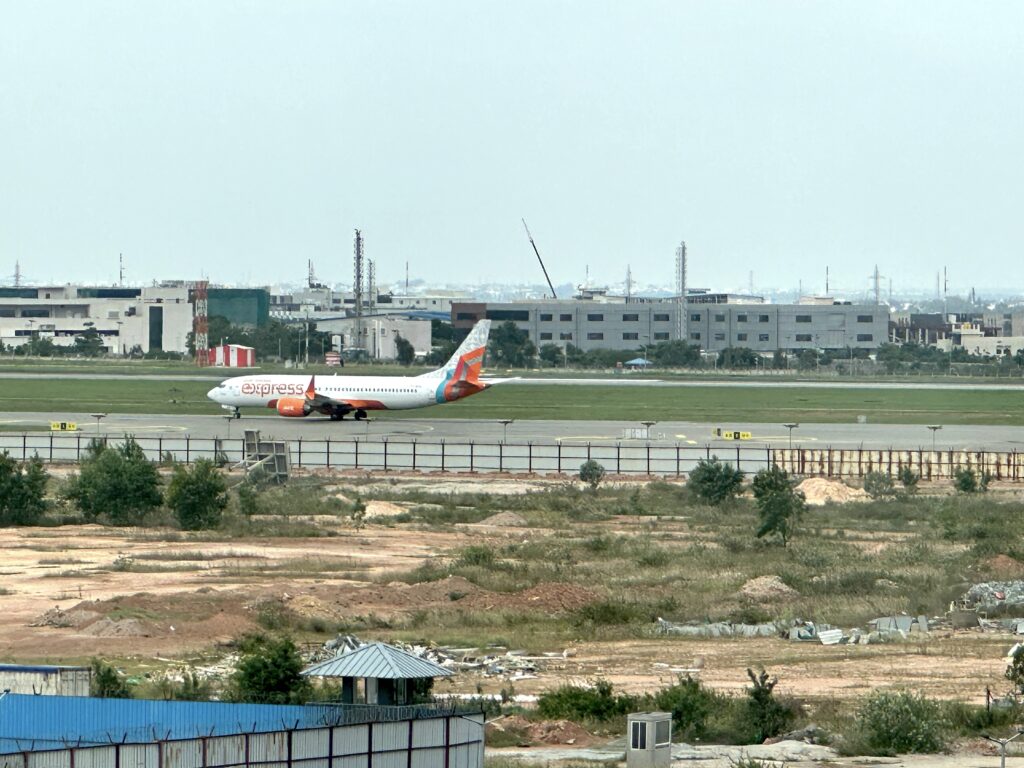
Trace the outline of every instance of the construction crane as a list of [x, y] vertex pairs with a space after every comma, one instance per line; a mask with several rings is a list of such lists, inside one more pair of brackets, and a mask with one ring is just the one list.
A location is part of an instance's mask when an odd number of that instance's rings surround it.
[[557, 300], [557, 295], [546, 269], [540, 254], [524, 218], [522, 220], [530, 243], [537, 257], [552, 294], [552, 297]]

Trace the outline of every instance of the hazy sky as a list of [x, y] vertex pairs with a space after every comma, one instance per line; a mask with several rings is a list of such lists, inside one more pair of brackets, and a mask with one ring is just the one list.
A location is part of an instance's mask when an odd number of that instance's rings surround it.
[[542, 281], [519, 218], [525, 215], [555, 282], [582, 281], [586, 264], [598, 281], [620, 282], [628, 262], [639, 282], [671, 283], [675, 245], [689, 243], [691, 284], [720, 288], [754, 285], [823, 289], [825, 264], [840, 287], [862, 293], [875, 262], [898, 290], [934, 287], [936, 270], [948, 264], [951, 288], [1024, 285], [1024, 2], [552, 2], [227, 2], [106, 2], [0, 2], [0, 279], [13, 274], [15, 259], [34, 281], [112, 281], [123, 251], [129, 281], [206, 276], [227, 283], [301, 281], [311, 257], [322, 280], [351, 281], [352, 229], [361, 228], [382, 282], [410, 275], [434, 281]]

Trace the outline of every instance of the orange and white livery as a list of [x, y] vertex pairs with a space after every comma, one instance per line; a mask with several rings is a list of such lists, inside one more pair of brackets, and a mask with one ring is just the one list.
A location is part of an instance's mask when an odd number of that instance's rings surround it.
[[281, 416], [302, 417], [315, 413], [327, 415], [333, 420], [339, 420], [351, 412], [357, 420], [365, 418], [369, 410], [400, 410], [425, 407], [464, 398], [482, 391], [492, 385], [480, 379], [490, 326], [489, 319], [477, 323], [447, 363], [439, 369], [417, 376], [346, 376], [252, 375], [229, 378], [207, 393], [208, 398], [239, 415], [241, 407], [259, 407], [274, 408]]

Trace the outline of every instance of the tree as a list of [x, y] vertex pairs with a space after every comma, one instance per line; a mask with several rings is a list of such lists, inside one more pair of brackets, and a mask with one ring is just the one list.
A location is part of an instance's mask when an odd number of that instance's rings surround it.
[[519, 329], [513, 321], [509, 320], [492, 329], [490, 335], [489, 351], [496, 365], [507, 367], [527, 367], [536, 355], [536, 346], [530, 341], [528, 331]]
[[91, 671], [90, 696], [100, 698], [131, 698], [131, 694], [126, 681], [113, 667], [94, 657], [91, 663]]
[[648, 348], [648, 358], [662, 367], [700, 367], [702, 363], [699, 345], [691, 345], [682, 340], [670, 341], [660, 342]]
[[312, 690], [309, 680], [300, 674], [304, 665], [297, 648], [289, 637], [269, 638], [263, 635], [244, 637], [240, 643], [241, 657], [229, 684], [228, 699], [238, 702], [273, 704], [303, 704], [311, 698]]
[[818, 366], [818, 354], [815, 350], [809, 349], [803, 349], [798, 356], [797, 364], [798, 370], [803, 371], [813, 370]]
[[605, 469], [601, 464], [593, 460], [589, 460], [580, 465], [579, 476], [580, 480], [590, 485], [591, 490], [596, 491], [605, 474]]
[[788, 368], [788, 360], [786, 354], [780, 349], [776, 349], [773, 354], [772, 367], [777, 370]]
[[29, 341], [15, 349], [15, 354], [21, 355], [41, 357], [51, 357], [60, 354], [60, 350], [49, 337], [44, 337], [34, 336]]
[[24, 464], [18, 464], [5, 451], [0, 456], [0, 526], [21, 525], [36, 525], [45, 511], [46, 505], [44, 498], [48, 477], [39, 458], [35, 457]]
[[954, 470], [953, 481], [954, 486], [958, 492], [969, 494], [978, 492], [981, 488], [977, 475], [974, 470], [968, 467], [962, 467]]
[[686, 487], [694, 492], [697, 497], [706, 503], [713, 505], [717, 505], [741, 493], [744, 473], [728, 463], [721, 462], [714, 456], [711, 460], [700, 460], [697, 466], [689, 475]]
[[96, 357], [103, 354], [105, 350], [102, 336], [93, 327], [89, 327], [85, 332], [76, 336], [74, 343], [74, 352], [79, 355], [87, 357]]
[[400, 335], [396, 334], [395, 341], [396, 354], [397, 362], [404, 366], [410, 366], [413, 362], [415, 358], [415, 352], [413, 344]]
[[891, 477], [886, 473], [878, 471], [873, 471], [866, 474], [864, 481], [864, 490], [872, 499], [876, 500], [894, 497], [896, 493], [895, 485]]
[[797, 522], [806, 508], [805, 495], [795, 489], [795, 481], [790, 479], [788, 473], [776, 466], [757, 472], [753, 480], [752, 487], [758, 507], [761, 523], [756, 535], [759, 538], [770, 536], [779, 538], [784, 547], [791, 537]]
[[113, 525], [139, 525], [147, 513], [161, 505], [162, 500], [159, 476], [155, 465], [148, 461], [139, 445], [127, 435], [122, 445], [112, 448], [96, 440], [90, 445], [78, 475], [70, 481], [66, 496], [77, 504], [87, 520], [94, 521], [102, 517]]
[[541, 346], [539, 352], [539, 357], [542, 363], [550, 367], [555, 367], [563, 364], [566, 357], [561, 347], [552, 343], [548, 343]]
[[222, 512], [227, 505], [228, 499], [225, 481], [213, 462], [207, 459], [199, 459], [189, 469], [181, 465], [176, 466], [165, 496], [167, 506], [174, 512], [182, 529], [187, 530], [201, 530], [215, 528], [220, 522]]
[[759, 360], [759, 356], [753, 350], [743, 347], [729, 347], [720, 351], [718, 355], [717, 362], [718, 367], [741, 369], [747, 369], [757, 367]]

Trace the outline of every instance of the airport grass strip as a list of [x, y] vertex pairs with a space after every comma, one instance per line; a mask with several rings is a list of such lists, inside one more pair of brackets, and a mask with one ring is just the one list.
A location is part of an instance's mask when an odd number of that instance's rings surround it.
[[[1011, 391], [963, 390], [898, 390], [744, 387], [694, 387], [690, 388], [552, 384], [548, 385], [507, 383], [460, 402], [428, 408], [379, 414], [383, 418], [421, 418], [679, 421], [853, 423], [862, 415], [871, 423], [1024, 425], [1024, 393]], [[51, 380], [0, 380], [0, 412], [44, 412], [53, 414], [90, 412], [224, 415], [224, 411], [205, 398], [210, 385], [204, 382], [135, 380], [85, 380], [56, 378]]]

